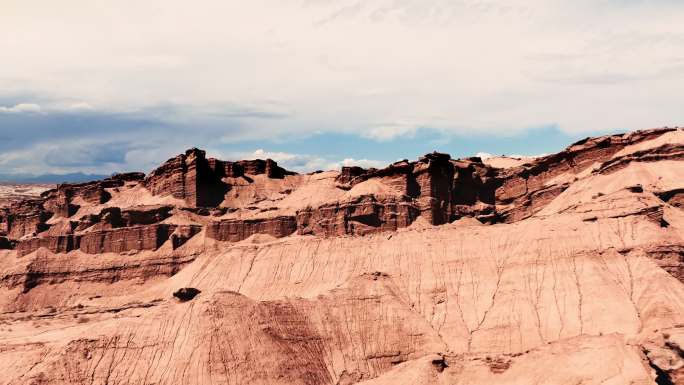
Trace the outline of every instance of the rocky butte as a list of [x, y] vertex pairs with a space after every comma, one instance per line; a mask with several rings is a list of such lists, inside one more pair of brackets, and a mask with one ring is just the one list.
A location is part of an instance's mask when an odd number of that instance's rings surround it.
[[412, 161], [400, 161], [380, 170], [351, 167], [302, 175], [287, 171], [271, 160], [221, 161], [193, 148], [171, 159], [152, 172], [121, 174], [89, 183], [60, 185], [32, 198], [14, 199], [0, 210], [0, 384], [303, 384], [419, 384], [684, 384], [684, 128], [662, 128], [581, 140], [556, 154], [530, 159], [492, 158], [452, 159], [448, 154], [432, 153]]

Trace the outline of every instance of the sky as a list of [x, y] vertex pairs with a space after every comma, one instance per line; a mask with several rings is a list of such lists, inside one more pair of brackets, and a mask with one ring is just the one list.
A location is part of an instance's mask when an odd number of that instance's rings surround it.
[[0, 0], [0, 175], [99, 174], [133, 170], [148, 171], [189, 147], [198, 147], [221, 159], [272, 158], [289, 169], [302, 172], [352, 165], [379, 167], [402, 158], [413, 159], [434, 149], [459, 158], [479, 154], [535, 155], [557, 151], [585, 136], [656, 127], [684, 125], [684, 2], [677, 0], [204, 0], [194, 2], [173, 0], [62, 0], [58, 1]]

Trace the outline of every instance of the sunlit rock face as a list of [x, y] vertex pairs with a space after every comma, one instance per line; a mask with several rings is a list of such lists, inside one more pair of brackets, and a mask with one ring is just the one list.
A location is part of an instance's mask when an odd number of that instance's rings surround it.
[[15, 195], [0, 208], [0, 384], [633, 384], [684, 384], [684, 129], [664, 128], [582, 140], [555, 154], [532, 159], [452, 159], [448, 154], [434, 153], [379, 169], [350, 168], [302, 175], [285, 170], [271, 160], [224, 161], [206, 157], [203, 150], [192, 149], [165, 162], [150, 174], [130, 173], [88, 183], [60, 185], [41, 194]]

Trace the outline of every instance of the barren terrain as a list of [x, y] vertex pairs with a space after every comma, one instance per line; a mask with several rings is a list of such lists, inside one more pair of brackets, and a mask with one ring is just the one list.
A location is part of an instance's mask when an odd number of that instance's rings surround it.
[[18, 183], [0, 182], [0, 207], [8, 207], [12, 202], [39, 197], [42, 192], [55, 187], [55, 185], [47, 184], [26, 184]]
[[434, 153], [379, 169], [350, 168], [302, 175], [289, 172], [270, 160], [224, 161], [208, 158], [197, 148], [176, 156], [148, 174], [128, 173], [89, 183], [60, 185], [37, 196], [15, 199], [0, 211], [0, 384], [374, 384], [684, 384], [684, 129], [664, 128], [586, 139], [556, 154], [523, 160], [483, 162], [480, 158], [453, 159], [447, 154]]

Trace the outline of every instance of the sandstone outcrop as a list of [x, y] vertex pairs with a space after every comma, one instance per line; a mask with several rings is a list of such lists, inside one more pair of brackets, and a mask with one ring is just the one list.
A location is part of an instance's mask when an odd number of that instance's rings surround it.
[[43, 204], [44, 201], [40, 199], [34, 199], [13, 203], [10, 207], [4, 218], [5, 223], [6, 233], [10, 239], [19, 239], [26, 236], [30, 236], [46, 230], [50, 227], [46, 222], [53, 214], [44, 209]]
[[145, 186], [155, 195], [169, 195], [183, 200], [192, 207], [216, 207], [223, 201], [225, 193], [230, 189], [230, 184], [223, 181], [223, 178], [233, 178], [264, 174], [270, 178], [281, 178], [291, 173], [278, 166], [273, 160], [255, 160], [232, 162], [219, 160], [212, 158], [206, 158], [205, 151], [194, 148], [174, 158], [170, 159], [145, 178]]
[[340, 173], [335, 179], [338, 182], [344, 187], [351, 188], [349, 185], [353, 184], [354, 180], [363, 176], [370, 172], [371, 173], [377, 170], [374, 169], [368, 170], [358, 166], [345, 166], [341, 168]]
[[[595, 164], [618, 162], [625, 164], [629, 163], [628, 158], [618, 161], [612, 157], [628, 146], [633, 146], [646, 141], [653, 140], [667, 133], [677, 132], [673, 127], [653, 130], [639, 131], [630, 134], [606, 136], [597, 138], [587, 138], [573, 144], [564, 151], [536, 159], [521, 166], [505, 170], [497, 177], [500, 185], [496, 190], [496, 200], [499, 205], [513, 205], [513, 211], [503, 210], [502, 215], [506, 221], [513, 221], [528, 217], [564, 190], [563, 184], [571, 182], [574, 177]], [[559, 183], [553, 183], [554, 179], [567, 174], [565, 179]], [[520, 206], [527, 206], [526, 210], [519, 210]], [[536, 200], [538, 204], [531, 204]], [[626, 156], [630, 159], [635, 156]], [[536, 199], [532, 195], [538, 195]], [[604, 169], [609, 166], [603, 165]]]
[[16, 246], [17, 254], [21, 256], [31, 253], [42, 247], [47, 249], [55, 253], [65, 253], [78, 248], [80, 239], [72, 235], [60, 235], [56, 236], [37, 237], [19, 241]]
[[297, 222], [295, 217], [289, 216], [280, 216], [266, 219], [251, 219], [239, 220], [241, 219], [230, 220], [214, 221], [207, 225], [207, 237], [218, 240], [223, 241], [237, 242], [245, 239], [255, 234], [267, 234], [279, 238], [287, 236], [295, 232], [297, 228]]
[[46, 200], [45, 208], [56, 215], [65, 217], [69, 217], [76, 213], [80, 206], [71, 202], [75, 200], [95, 205], [106, 203], [111, 198], [111, 194], [108, 189], [115, 188], [123, 186], [127, 182], [134, 182], [142, 180], [145, 174], [134, 172], [132, 173], [116, 174], [109, 178], [99, 181], [75, 184], [59, 184], [56, 189], [45, 191], [40, 195]]
[[206, 157], [205, 152], [194, 148], [165, 162], [151, 173], [118, 174], [101, 181], [60, 185], [33, 198], [14, 200], [0, 208], [0, 362], [4, 363], [0, 384], [300, 384], [304, 385], [399, 384], [684, 384], [684, 157], [684, 129], [663, 128], [582, 140], [554, 155], [494, 163], [478, 158], [452, 159], [448, 154], [430, 153], [414, 161], [403, 160], [382, 168], [344, 167], [340, 170], [295, 175], [270, 160], [224, 161]]
[[311, 234], [323, 236], [362, 235], [384, 231], [393, 231], [410, 225], [420, 214], [420, 208], [409, 199], [379, 201], [372, 195], [358, 197], [349, 201], [319, 206], [314, 209], [308, 208], [298, 212], [296, 218], [296, 227], [300, 234]]
[[166, 224], [155, 224], [147, 226], [137, 226], [101, 231], [92, 232], [81, 235], [78, 244], [79, 249], [85, 253], [92, 254], [108, 253], [110, 252], [119, 253], [132, 250], [155, 250], [168, 240], [171, 235], [175, 230], [175, 226]]
[[42, 247], [54, 253], [66, 253], [77, 249], [87, 254], [116, 253], [144, 250], [155, 250], [162, 246], [167, 240], [171, 239], [172, 248], [175, 249], [181, 246], [201, 230], [201, 226], [193, 225], [152, 224], [152, 225], [135, 226], [96, 231], [73, 235], [49, 235], [42, 237], [37, 237], [18, 241], [16, 248], [19, 257], [33, 252]]

